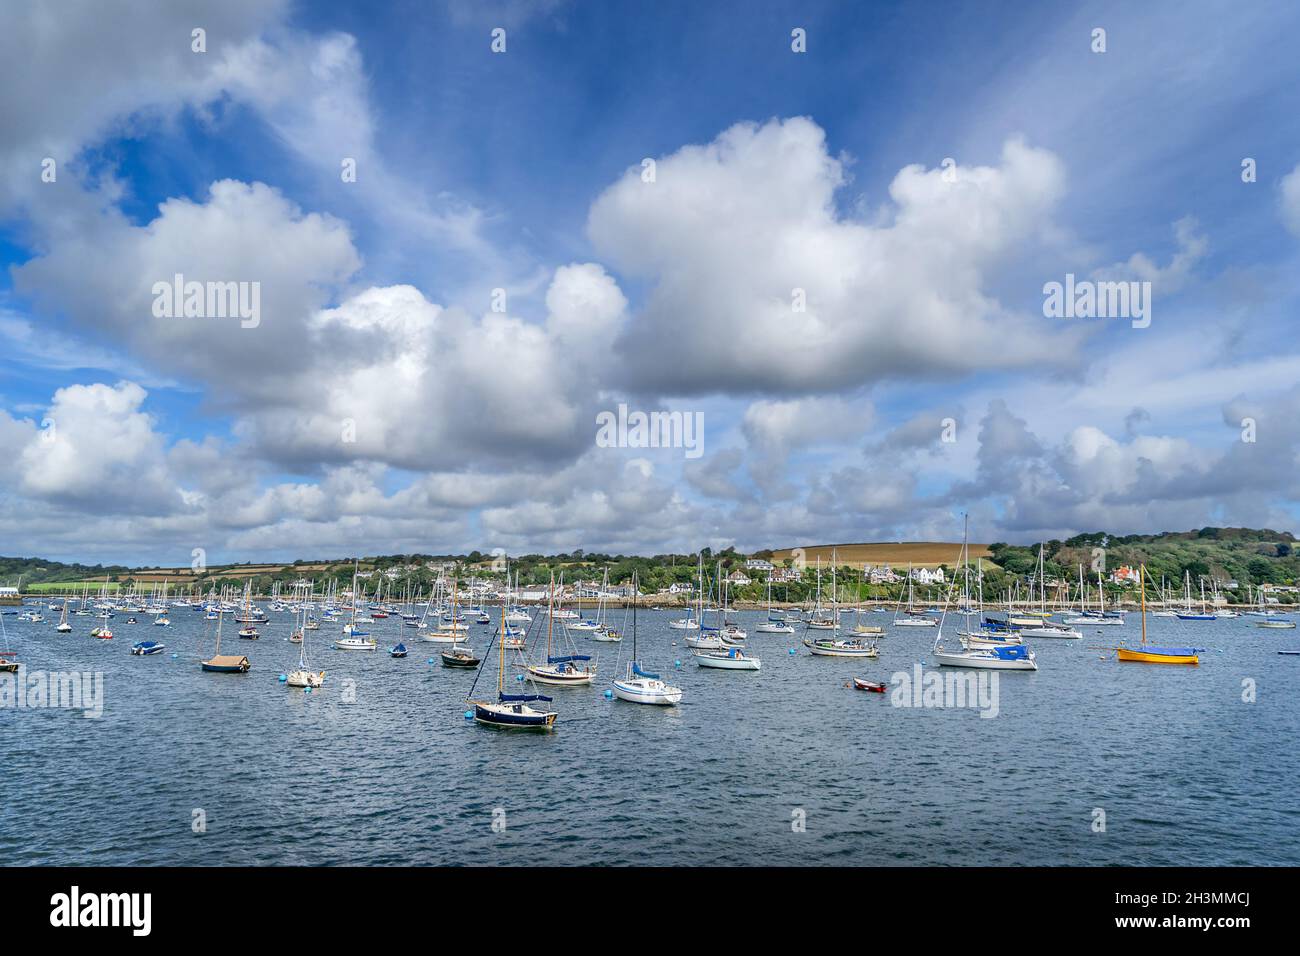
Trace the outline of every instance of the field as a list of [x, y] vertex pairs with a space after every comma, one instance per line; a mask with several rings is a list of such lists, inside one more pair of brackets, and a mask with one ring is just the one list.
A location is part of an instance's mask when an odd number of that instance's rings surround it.
[[[945, 564], [951, 567], [957, 564], [961, 548], [960, 543], [935, 542], [897, 542], [893, 543], [869, 543], [804, 546], [802, 550], [807, 564], [815, 564], [820, 556], [823, 563], [829, 564], [833, 552], [839, 565], [886, 564], [896, 567], [910, 563], [917, 567], [932, 567]], [[991, 555], [986, 544], [969, 544], [970, 560]], [[773, 552], [773, 562], [778, 564], [793, 556], [794, 549], [783, 549]]]
[[[102, 580], [36, 583], [25, 585], [23, 591], [30, 593], [80, 593], [88, 587], [92, 597], [105, 587], [107, 583]], [[108, 582], [107, 587], [110, 592], [116, 592], [120, 585], [116, 582]]]

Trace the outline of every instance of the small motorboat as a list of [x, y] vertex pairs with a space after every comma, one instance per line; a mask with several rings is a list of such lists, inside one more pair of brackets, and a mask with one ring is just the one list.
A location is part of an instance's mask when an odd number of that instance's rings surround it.
[[1296, 626], [1296, 622], [1281, 618], [1266, 618], [1255, 622], [1255, 626], [1259, 628], [1280, 629], [1294, 629]]
[[137, 619], [133, 616], [127, 619], [127, 624], [134, 624], [138, 623]]
[[251, 640], [256, 640], [260, 639], [260, 634], [256, 628], [252, 626], [247, 626], [238, 630], [238, 637], [242, 639]]
[[407, 647], [402, 643], [400, 643], [390, 649], [390, 656], [394, 658], [403, 658], [407, 656], [408, 652]]
[[871, 682], [854, 676], [852, 680], [854, 688], [861, 691], [867, 691], [882, 694], [886, 692], [888, 685], [884, 683]]
[[1277, 653], [1280, 655], [1289, 656], [1300, 656], [1300, 650], [1279, 650]]
[[141, 641], [132, 645], [131, 654], [135, 656], [151, 656], [162, 652], [166, 648], [164, 643], [153, 641]]

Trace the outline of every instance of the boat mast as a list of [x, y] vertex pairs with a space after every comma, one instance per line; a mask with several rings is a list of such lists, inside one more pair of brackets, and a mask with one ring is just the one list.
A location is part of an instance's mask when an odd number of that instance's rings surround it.
[[1146, 641], [1146, 613], [1145, 590], [1145, 568], [1144, 564], [1140, 564], [1139, 572], [1140, 578], [1141, 623], [1141, 642], [1143, 647], [1145, 647]]
[[507, 631], [504, 599], [501, 608], [501, 633], [497, 641], [499, 650], [498, 685], [498, 700], [500, 700], [503, 692], [504, 658], [504, 641]]

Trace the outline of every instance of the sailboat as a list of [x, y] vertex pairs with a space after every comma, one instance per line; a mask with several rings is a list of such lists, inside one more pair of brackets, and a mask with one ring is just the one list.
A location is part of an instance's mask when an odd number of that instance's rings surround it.
[[[842, 639], [832, 634], [824, 636], [806, 636], [802, 642], [814, 656], [871, 658], [880, 656], [876, 640], [866, 637]], [[838, 630], [839, 610], [837, 597], [835, 559], [832, 564], [831, 613], [830, 619], [834, 628]], [[816, 627], [816, 614], [808, 623], [809, 628]]]
[[108, 624], [108, 621], [112, 615], [106, 608], [99, 616], [104, 623], [92, 629], [90, 633], [92, 637], [99, 639], [106, 640], [112, 639], [114, 635]]
[[[306, 642], [301, 628], [297, 628], [295, 632], [299, 635], [299, 642], [300, 654], [298, 666], [295, 670], [289, 672], [286, 679], [286, 685], [290, 687], [311, 688], [318, 688], [322, 686], [325, 678], [325, 671], [314, 671], [309, 668], [306, 658]], [[298, 616], [305, 614], [305, 610], [300, 610], [295, 617], [295, 624], [299, 623]]]
[[[661, 675], [643, 670], [638, 657], [637, 642], [637, 609], [635, 601], [632, 606], [632, 658], [628, 663], [625, 675], [613, 681], [612, 689], [615, 696], [622, 700], [641, 704], [671, 706], [678, 704], [683, 696], [680, 688], [668, 685], [663, 680]], [[635, 591], [637, 578], [634, 573], [633, 586]]]
[[1216, 620], [1216, 616], [1206, 611], [1204, 600], [1204, 584], [1201, 580], [1202, 608], [1200, 612], [1194, 612], [1192, 608], [1190, 585], [1190, 572], [1185, 572], [1185, 597], [1184, 610], [1177, 613], [1178, 620], [1207, 621]]
[[260, 616], [254, 614], [251, 605], [251, 578], [246, 582], [244, 598], [244, 611], [242, 615], [236, 617], [236, 622], [245, 625], [238, 630], [238, 637], [242, 639], [251, 640], [261, 639], [255, 624], [261, 620]]
[[[1021, 637], [1027, 637], [1061, 639], [1081, 639], [1083, 635], [1080, 631], [1065, 624], [1058, 624], [1049, 620], [1050, 614], [1046, 606], [1046, 584], [1044, 550], [1044, 546], [1041, 542], [1039, 547], [1037, 579], [1040, 607], [1032, 622], [1019, 626], [1018, 632]], [[1094, 623], [1113, 623], [1122, 624], [1123, 620], [1105, 619], [1098, 617]], [[1098, 581], [1099, 593], [1101, 588], [1100, 571]]]
[[771, 581], [769, 576], [767, 583], [767, 619], [755, 627], [756, 633], [767, 633], [794, 634], [794, 627], [787, 623], [783, 615], [777, 615], [773, 612], [771, 592]]
[[[598, 642], [618, 643], [623, 640], [622, 634], [617, 630], [609, 626], [605, 619], [606, 600], [605, 596], [608, 592], [608, 569], [606, 568], [603, 581], [601, 595], [599, 599], [599, 615], [597, 625], [591, 633], [591, 639]], [[632, 596], [634, 603], [638, 596], [634, 586]]]
[[564, 686], [571, 685], [590, 685], [596, 676], [596, 668], [590, 664], [590, 656], [573, 653], [559, 656], [552, 656], [554, 622], [555, 582], [553, 577], [548, 588], [546, 663], [527, 664], [526, 669], [533, 680], [539, 683]]
[[452, 606], [451, 615], [448, 622], [445, 615], [440, 614], [438, 618], [441, 623], [435, 631], [421, 631], [416, 635], [424, 641], [442, 644], [454, 644], [466, 641], [468, 637], [468, 627], [459, 621], [458, 596], [457, 580], [452, 581]]
[[[909, 626], [914, 627], [935, 627], [939, 622], [921, 612], [914, 609], [914, 582], [912, 565], [909, 561], [907, 576], [907, 603], [905, 609], [902, 602], [902, 595], [900, 591], [900, 602], [895, 614], [892, 624], [897, 627]], [[904, 615], [899, 617], [900, 612]]]
[[[703, 580], [701, 576], [698, 602], [698, 634], [689, 635], [684, 638], [684, 643], [694, 651], [699, 650], [712, 651], [741, 645], [742, 641], [728, 640], [722, 635], [722, 625], [724, 618], [720, 607], [716, 610], [720, 617], [717, 627], [704, 624], [704, 601]], [[719, 564], [719, 591], [721, 590], [720, 569]]]
[[3, 616], [0, 616], [0, 641], [3, 645], [3, 649], [0, 649], [0, 673], [13, 673], [18, 670], [19, 664], [16, 658], [16, 652], [10, 648], [7, 633], [4, 628]]
[[220, 649], [222, 622], [224, 611], [219, 610], [217, 615], [216, 642], [213, 656], [208, 660], [201, 662], [201, 670], [209, 672], [232, 673], [246, 673], [250, 668], [251, 664], [248, 657], [240, 655], [221, 655]]
[[[829, 618], [825, 616], [821, 603], [821, 584], [820, 567], [821, 559], [818, 555], [816, 571], [816, 589], [815, 604], [810, 619], [805, 623], [808, 628], [824, 630], [839, 630], [838, 614]], [[834, 563], [832, 569], [832, 583], [834, 581]]]
[[[946, 651], [942, 647], [944, 619], [938, 622], [938, 630], [932, 649], [932, 659], [941, 666], [1005, 670], [1037, 670], [1036, 657], [1033, 651], [1023, 644], [988, 646], [966, 646], [960, 651]], [[969, 571], [968, 528], [968, 516], [964, 516], [962, 556], [963, 580], [963, 589], [967, 597], [963, 604], [967, 622], [967, 631], [970, 631]]]
[[669, 628], [680, 630], [699, 630], [702, 617], [703, 584], [702, 557], [701, 552], [697, 574], [697, 613], [693, 617], [689, 604], [686, 618], [675, 620], [669, 623]]
[[345, 637], [335, 641], [334, 645], [336, 649], [347, 651], [375, 651], [378, 646], [377, 640], [357, 626], [357, 608], [363, 598], [358, 588], [359, 563], [354, 560], [354, 573], [352, 589], [351, 612], [351, 619], [349, 624], [344, 627]]
[[68, 633], [72, 631], [72, 627], [68, 622], [68, 599], [65, 597], [62, 608], [60, 620], [56, 628], [57, 633]]
[[1138, 662], [1162, 664], [1185, 664], [1196, 665], [1200, 663], [1196, 648], [1148, 646], [1146, 640], [1145, 565], [1139, 565], [1139, 588], [1141, 595], [1142, 628], [1140, 649], [1132, 649], [1121, 647], [1116, 648], [1117, 660], [1121, 662]]
[[[496, 701], [472, 700], [467, 696], [467, 702], [473, 704], [473, 719], [480, 724], [505, 729], [527, 729], [548, 730], [554, 726], [557, 716], [555, 712], [536, 709], [528, 705], [535, 702], [551, 702], [552, 698], [538, 694], [528, 694], [508, 695], [504, 693], [504, 644], [502, 639], [506, 629], [506, 619], [505, 604], [503, 600], [501, 611], [501, 631], [497, 634], [498, 648], [498, 672]], [[481, 668], [470, 691], [471, 696], [478, 679], [482, 674]]]

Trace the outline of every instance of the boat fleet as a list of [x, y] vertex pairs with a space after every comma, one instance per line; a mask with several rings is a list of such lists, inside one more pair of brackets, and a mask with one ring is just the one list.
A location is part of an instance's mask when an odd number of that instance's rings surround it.
[[[166, 600], [165, 582], [147, 601], [134, 593], [112, 597], [106, 581], [97, 599], [65, 597], [46, 607], [59, 615], [56, 623], [29, 606], [15, 615], [23, 624], [53, 624], [58, 635], [73, 633], [69, 617], [94, 616], [91, 638], [113, 640], [111, 621], [119, 614], [150, 616], [154, 627], [169, 627], [174, 609], [202, 612], [204, 625], [200, 669], [212, 673], [248, 673], [253, 665], [248, 655], [229, 652], [228, 617], [239, 640], [257, 641], [276, 611], [293, 614], [289, 643], [297, 646], [297, 663], [279, 678], [288, 687], [310, 692], [325, 686], [326, 672], [310, 662], [311, 634], [325, 626], [339, 627], [335, 651], [377, 651], [380, 642], [370, 628], [393, 617], [415, 632], [407, 640], [437, 644], [442, 666], [476, 673], [466, 695], [466, 720], [505, 729], [553, 729], [559, 717], [547, 688], [595, 686], [600, 664], [582, 645], [583, 641], [616, 645], [615, 675], [603, 694], [607, 699], [668, 708], [683, 703], [683, 689], [668, 682], [640, 652], [638, 600], [624, 602], [622, 623], [613, 621], [607, 571], [594, 609], [565, 608], [563, 578], [550, 580], [542, 602], [522, 605], [509, 583], [493, 609], [478, 594], [469, 608], [461, 606], [459, 582], [440, 578], [428, 601], [408, 589], [399, 599], [382, 600], [382, 584], [367, 598], [355, 563], [351, 591], [340, 594], [334, 584], [319, 599], [308, 586], [283, 599], [276, 588], [268, 602], [254, 601], [250, 580], [241, 592]], [[1099, 573], [1094, 603], [1080, 567], [1077, 607], [1048, 606], [1043, 548], [1025, 598], [1010, 592], [1004, 605], [985, 607], [981, 560], [971, 563], [966, 526], [957, 568], [942, 607], [918, 607], [909, 567], [908, 584], [892, 612], [893, 629], [932, 628], [931, 661], [940, 667], [1037, 671], [1038, 658], [1027, 640], [1081, 640], [1084, 626], [1107, 630], [1126, 625], [1125, 611], [1107, 607]], [[828, 594], [823, 595], [820, 558], [817, 565], [815, 595], [809, 607], [779, 609], [773, 602], [771, 581], [767, 583], [765, 615], [753, 629], [759, 635], [794, 636], [812, 657], [877, 659], [889, 630], [863, 621], [867, 613], [891, 613], [889, 608], [840, 601], [839, 562], [832, 550]], [[739, 625], [721, 562], [707, 579], [701, 556], [693, 599], [683, 616], [666, 622], [675, 646], [679, 636], [698, 668], [709, 671], [760, 672], [764, 662], [748, 645], [748, 633]], [[1198, 649], [1147, 643], [1148, 581], [1145, 567], [1139, 567], [1141, 641], [1134, 647], [1122, 641], [1112, 648], [1116, 662], [1198, 664]], [[1159, 586], [1160, 606], [1149, 613], [1190, 622], [1242, 616], [1192, 607], [1190, 581], [1185, 579], [1183, 611], [1172, 610], [1163, 580]], [[1260, 628], [1293, 629], [1296, 623], [1266, 608], [1261, 590], [1258, 607], [1243, 612]], [[149, 638], [131, 644], [131, 655], [150, 658], [166, 651], [163, 641]], [[0, 672], [18, 667], [6, 633], [0, 632]], [[506, 693], [507, 659], [516, 670], [524, 693]], [[856, 675], [848, 686], [881, 693], [885, 685]], [[410, 651], [400, 639], [388, 650], [392, 659], [404, 659]], [[495, 668], [495, 696], [476, 692]], [[481, 656], [469, 645], [485, 637], [488, 646]], [[474, 638], [470, 625], [490, 629]], [[624, 636], [631, 638], [624, 661]], [[633, 574], [632, 594], [640, 594]]]

